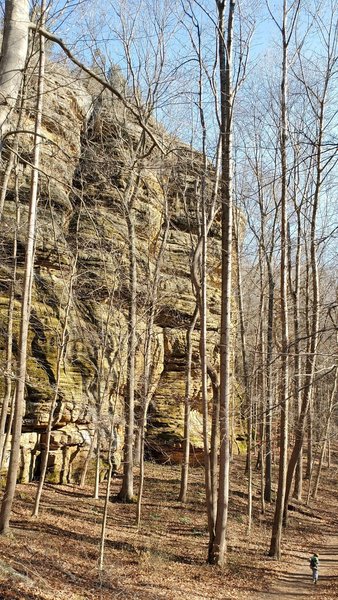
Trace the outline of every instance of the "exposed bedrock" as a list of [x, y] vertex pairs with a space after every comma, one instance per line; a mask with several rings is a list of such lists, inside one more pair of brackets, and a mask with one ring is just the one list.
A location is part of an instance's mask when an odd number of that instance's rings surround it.
[[[165, 228], [164, 206], [171, 221], [168, 238], [162, 259], [156, 304], [151, 356], [151, 400], [148, 423], [148, 452], [177, 460], [182, 447], [186, 357], [186, 333], [196, 304], [190, 277], [192, 251], [197, 239], [196, 211], [201, 158], [177, 141], [168, 138], [167, 142], [175, 150], [163, 161], [156, 150], [149, 153], [146, 145], [142, 163], [135, 161], [135, 150], [142, 130], [109, 95], [87, 84], [61, 66], [50, 64], [48, 68], [44, 102], [41, 177], [27, 372], [26, 409], [22, 439], [22, 458], [21, 479], [27, 481], [39, 475], [40, 451], [52, 401], [55, 405], [48, 475], [50, 481], [67, 482], [78, 479], [96, 427], [100, 427], [102, 448], [106, 450], [111, 420], [114, 419], [114, 438], [115, 464], [119, 466], [123, 436], [124, 417], [123, 404], [126, 382], [128, 316], [130, 302], [129, 267], [130, 259], [130, 219], [134, 226], [137, 266], [136, 399], [138, 416], [143, 398], [144, 346], [154, 293], [152, 285]], [[13, 244], [16, 228], [16, 214], [20, 211], [20, 224], [16, 231], [18, 252], [13, 323], [13, 358], [10, 376], [13, 392], [15, 384], [21, 292], [26, 242], [26, 231], [32, 152], [32, 135], [20, 134], [19, 138], [18, 163], [9, 180], [1, 231], [0, 300], [1, 329], [0, 354], [1, 365], [0, 398], [4, 397], [5, 387], [9, 297], [13, 275]], [[220, 250], [219, 227], [217, 221], [211, 231], [208, 253], [208, 358], [217, 368], [220, 294]], [[198, 321], [193, 337], [192, 431], [191, 442], [197, 457], [202, 447], [201, 397], [198, 349], [199, 327]], [[27, 100], [22, 129], [32, 130], [34, 111]], [[10, 152], [7, 147], [3, 153], [4, 170]]]

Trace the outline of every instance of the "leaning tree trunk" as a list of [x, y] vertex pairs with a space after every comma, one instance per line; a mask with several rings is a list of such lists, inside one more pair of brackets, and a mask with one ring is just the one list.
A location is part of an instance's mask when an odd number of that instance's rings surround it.
[[[40, 135], [44, 86], [45, 53], [44, 46], [44, 39], [40, 34], [39, 70], [34, 137], [33, 169], [32, 173], [29, 206], [28, 223], [26, 239], [26, 253], [23, 284], [18, 352], [18, 364], [17, 381], [10, 460], [5, 491], [1, 507], [0, 518], [0, 533], [6, 533], [9, 529], [10, 517], [15, 491], [20, 459], [20, 447], [22, 423], [25, 407], [25, 388], [28, 338], [31, 298], [31, 293], [33, 278], [34, 254], [37, 212], [39, 171], [41, 142]], [[17, 4], [22, 5], [27, 4], [19, 1]]]

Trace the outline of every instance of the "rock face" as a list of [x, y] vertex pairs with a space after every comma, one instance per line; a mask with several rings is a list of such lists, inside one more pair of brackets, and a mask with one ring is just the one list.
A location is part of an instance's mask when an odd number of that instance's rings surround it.
[[[141, 129], [109, 95], [80, 82], [62, 67], [52, 64], [48, 68], [44, 110], [40, 193], [26, 388], [26, 410], [22, 440], [22, 481], [38, 477], [40, 461], [39, 451], [54, 395], [56, 399], [48, 478], [56, 483], [77, 480], [96, 427], [102, 431], [101, 446], [106, 447], [110, 421], [115, 421], [115, 459], [118, 466], [123, 438], [123, 400], [126, 383], [128, 312], [130, 308], [129, 270], [131, 251], [131, 235], [134, 230], [137, 265], [137, 326], [136, 393], [138, 407], [142, 405], [144, 359], [149, 315], [154, 297], [153, 281], [159, 256], [161, 261], [152, 341], [151, 388], [152, 395], [148, 428], [148, 451], [157, 456], [178, 457], [183, 437], [183, 405], [185, 393], [186, 333], [196, 304], [190, 279], [191, 259], [198, 232], [196, 210], [200, 196], [201, 159], [198, 154], [160, 133], [169, 151], [166, 158], [144, 141]], [[22, 133], [19, 137], [18, 162], [9, 179], [1, 231], [1, 251], [5, 257], [0, 266], [1, 364], [0, 399], [4, 394], [10, 284], [13, 276], [13, 241], [16, 229], [16, 213], [20, 211], [20, 224], [17, 229], [18, 251], [13, 328], [13, 375], [17, 356], [17, 345], [32, 153], [32, 136]], [[211, 232], [208, 263], [208, 356], [214, 365], [218, 360], [218, 342], [221, 252], [217, 222]], [[196, 451], [202, 447], [197, 323], [194, 334], [193, 379], [192, 443]], [[26, 101], [22, 130], [33, 130], [34, 105]], [[169, 218], [168, 242], [162, 247], [164, 231]], [[60, 361], [61, 346], [65, 357]]]

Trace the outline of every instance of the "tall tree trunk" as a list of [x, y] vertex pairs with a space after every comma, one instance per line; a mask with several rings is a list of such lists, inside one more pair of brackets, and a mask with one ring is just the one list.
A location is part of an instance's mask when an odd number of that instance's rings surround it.
[[[260, 420], [261, 437], [257, 460], [260, 463], [261, 475], [260, 481], [261, 485], [261, 513], [265, 514], [265, 501], [266, 461], [266, 421], [268, 417], [267, 413], [266, 374], [265, 370], [266, 364], [265, 338], [264, 325], [265, 314], [264, 283], [264, 274], [263, 259], [261, 249], [260, 250], [260, 304], [261, 308], [260, 315], [259, 343], [260, 365], [259, 375], [260, 381], [260, 402], [258, 415], [261, 415]], [[255, 425], [255, 431], [257, 428], [257, 422]]]
[[[28, 338], [31, 298], [31, 292], [33, 280], [34, 254], [36, 227], [40, 154], [41, 143], [40, 132], [41, 127], [44, 86], [45, 54], [44, 39], [40, 34], [38, 91], [37, 92], [36, 117], [34, 133], [34, 145], [33, 168], [31, 182], [28, 222], [26, 241], [26, 253], [23, 284], [18, 352], [18, 367], [14, 417], [10, 461], [5, 490], [0, 513], [0, 532], [6, 534], [9, 529], [10, 517], [15, 491], [20, 459], [20, 447], [22, 423], [25, 407], [25, 388]], [[26, 3], [18, 2], [24, 10]], [[44, 12], [44, 7], [42, 3], [42, 15]]]
[[267, 334], [266, 370], [266, 428], [265, 433], [266, 441], [265, 464], [265, 479], [264, 498], [266, 502], [272, 503], [272, 417], [273, 395], [272, 365], [273, 355], [273, 341], [274, 317], [275, 285], [270, 256], [267, 261], [268, 277], [268, 311]]
[[137, 309], [137, 271], [136, 248], [136, 237], [134, 219], [134, 203], [139, 185], [140, 181], [140, 174], [138, 174], [135, 181], [133, 177], [131, 181], [125, 208], [128, 234], [129, 258], [129, 291], [128, 314], [128, 345], [127, 368], [127, 379], [125, 395], [125, 439], [123, 459], [123, 477], [121, 489], [118, 495], [119, 500], [123, 502], [130, 503], [134, 501], [133, 472], [133, 463], [135, 396], [135, 376]]
[[221, 565], [225, 562], [229, 488], [229, 465], [230, 461], [229, 448], [229, 409], [231, 380], [230, 371], [231, 343], [231, 303], [232, 287], [231, 283], [232, 269], [232, 208], [233, 204], [232, 175], [232, 128], [233, 106], [232, 73], [233, 30], [235, 7], [235, 0], [230, 0], [227, 30], [227, 35], [225, 39], [224, 16], [225, 2], [216, 0], [218, 12], [218, 31], [220, 74], [221, 111], [221, 130], [222, 156], [221, 160], [222, 228], [222, 259], [221, 310], [220, 363], [220, 449], [219, 482], [215, 536], [209, 555], [209, 563]]
[[288, 411], [289, 407], [288, 392], [288, 356], [289, 348], [288, 325], [287, 280], [288, 269], [287, 210], [287, 179], [288, 175], [287, 164], [287, 135], [288, 131], [287, 114], [288, 82], [288, 53], [289, 33], [287, 29], [287, 17], [288, 13], [287, 0], [283, 0], [283, 24], [281, 28], [283, 47], [281, 94], [281, 129], [280, 140], [281, 162], [281, 253], [280, 309], [282, 346], [281, 367], [280, 398], [280, 444], [279, 467], [277, 496], [269, 555], [280, 560], [281, 554], [282, 522], [286, 482], [288, 440]]
[[[306, 270], [305, 293], [305, 322], [306, 344], [306, 357], [308, 357], [310, 353], [311, 341], [311, 326], [310, 319], [311, 321], [310, 292], [310, 263], [308, 247], [306, 242], [305, 246], [306, 256]], [[312, 391], [310, 389], [309, 408], [306, 419], [307, 420], [306, 427], [307, 438], [306, 461], [305, 478], [310, 479], [312, 472], [312, 423], [311, 400], [311, 395]], [[305, 358], [304, 372], [306, 372], [306, 360]], [[305, 382], [305, 375], [304, 377], [304, 384]]]
[[237, 222], [235, 228], [236, 232], [235, 237], [236, 264], [237, 283], [238, 307], [240, 326], [241, 347], [243, 376], [244, 384], [246, 416], [247, 436], [247, 454], [246, 467], [248, 482], [248, 532], [250, 533], [252, 521], [252, 415], [253, 411], [249, 375], [247, 355], [246, 332], [246, 328], [244, 318], [244, 312], [243, 301], [241, 267], [239, 240], [239, 224], [237, 215]]
[[[301, 377], [300, 334], [300, 277], [301, 255], [301, 217], [300, 208], [296, 206], [296, 198], [297, 192], [295, 188], [294, 193], [294, 199], [297, 218], [297, 241], [296, 248], [295, 271], [294, 285], [292, 285], [291, 268], [291, 247], [289, 253], [289, 268], [290, 288], [293, 305], [294, 339], [294, 373], [293, 377], [296, 419], [297, 422], [301, 414]], [[302, 447], [298, 457], [295, 474], [295, 480], [294, 495], [299, 501], [302, 496], [303, 469], [302, 464]]]
[[147, 327], [145, 343], [143, 383], [143, 403], [140, 428], [140, 462], [139, 485], [137, 500], [136, 521], [137, 528], [140, 528], [142, 503], [144, 484], [144, 460], [145, 440], [147, 421], [148, 410], [151, 398], [150, 390], [151, 388], [151, 369], [153, 357], [153, 347], [154, 325], [157, 306], [159, 285], [164, 253], [167, 243], [170, 222], [168, 216], [167, 198], [165, 198], [164, 215], [164, 221], [165, 227], [161, 243], [156, 262], [154, 276], [149, 296], [150, 304], [150, 310]]
[[204, 147], [204, 172], [202, 176], [201, 197], [201, 206], [202, 210], [201, 225], [201, 245], [200, 268], [200, 286], [197, 292], [200, 322], [200, 334], [199, 349], [201, 365], [202, 401], [203, 411], [203, 426], [205, 477], [206, 500], [207, 508], [209, 535], [209, 550], [215, 534], [215, 500], [213, 496], [211, 460], [209, 440], [209, 411], [208, 392], [207, 369], [207, 266], [207, 241], [206, 202], [206, 195], [205, 191], [206, 181], [206, 150]]

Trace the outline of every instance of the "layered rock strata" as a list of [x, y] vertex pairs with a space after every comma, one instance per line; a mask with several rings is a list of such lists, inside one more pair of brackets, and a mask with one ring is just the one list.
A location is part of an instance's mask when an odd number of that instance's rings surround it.
[[[123, 438], [123, 401], [126, 383], [128, 312], [130, 308], [130, 282], [131, 230], [135, 235], [135, 254], [137, 261], [136, 390], [138, 414], [143, 400], [144, 348], [154, 293], [153, 284], [157, 260], [162, 256], [155, 311], [154, 333], [152, 338], [151, 393], [148, 433], [148, 452], [170, 458], [177, 457], [182, 446], [186, 359], [186, 332], [195, 309], [195, 299], [190, 278], [192, 254], [196, 244], [198, 228], [197, 209], [200, 196], [201, 157], [158, 130], [168, 150], [165, 158], [145, 140], [140, 126], [105, 92], [78, 80], [62, 66], [49, 64], [44, 102], [41, 174], [26, 391], [26, 409], [23, 434], [21, 480], [26, 481], [38, 476], [41, 445], [55, 390], [58, 386], [48, 476], [54, 482], [74, 481], [78, 478], [96, 428], [100, 428], [102, 448], [106, 447], [111, 420], [115, 428], [115, 459], [118, 466]], [[0, 268], [1, 362], [0, 397], [4, 395], [5, 360], [8, 329], [8, 301], [13, 271], [13, 238], [17, 229], [18, 257], [13, 327], [13, 349], [12, 382], [14, 387], [20, 305], [32, 153], [32, 134], [19, 134], [18, 161], [9, 181], [1, 230], [1, 251], [4, 257]], [[219, 228], [216, 221], [210, 237], [208, 264], [208, 357], [217, 366], [221, 259]], [[193, 337], [192, 444], [197, 453], [202, 446], [202, 429], [197, 324]], [[27, 99], [23, 114], [22, 130], [33, 130], [34, 104]], [[65, 348], [57, 386], [57, 366], [63, 337]], [[168, 242], [161, 251], [164, 232], [169, 219]], [[8, 148], [3, 152], [4, 166], [9, 152]], [[15, 224], [19, 208], [20, 226]], [[33, 77], [30, 90], [35, 90]]]

